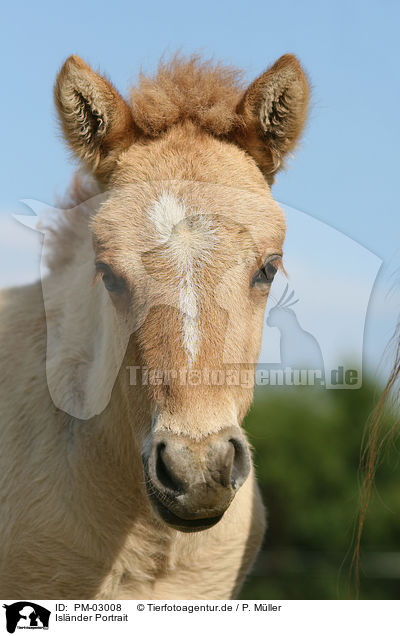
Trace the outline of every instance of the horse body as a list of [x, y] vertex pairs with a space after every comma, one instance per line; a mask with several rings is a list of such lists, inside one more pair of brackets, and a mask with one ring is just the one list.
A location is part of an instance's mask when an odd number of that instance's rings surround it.
[[[66, 139], [94, 176], [85, 191], [85, 179], [76, 181], [68, 214], [62, 215], [59, 228], [50, 232], [49, 275], [39, 284], [4, 291], [0, 298], [1, 325], [0, 338], [1, 399], [0, 462], [0, 594], [5, 598], [227, 598], [235, 595], [256, 555], [265, 529], [265, 516], [241, 422], [252, 400], [252, 384], [202, 381], [205, 371], [253, 374], [261, 339], [265, 303], [280, 257], [285, 228], [282, 212], [273, 200], [268, 186], [285, 153], [293, 147], [304, 125], [308, 86], [297, 60], [286, 55], [244, 92], [236, 85], [231, 71], [175, 61], [169, 70], [163, 67], [155, 84], [145, 79], [130, 108], [107, 81], [74, 56], [65, 63], [56, 84], [56, 101]], [[132, 383], [128, 369], [139, 370], [139, 380]], [[164, 371], [172, 371], [169, 381], [162, 380]], [[142, 381], [150, 369], [152, 381]]]

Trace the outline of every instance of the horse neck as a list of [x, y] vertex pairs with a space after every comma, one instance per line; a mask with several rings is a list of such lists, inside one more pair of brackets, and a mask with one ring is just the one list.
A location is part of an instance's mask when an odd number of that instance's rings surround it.
[[[114, 359], [118, 364], [117, 372], [111, 382], [109, 400], [91, 417], [79, 417], [79, 413], [73, 414], [65, 397], [74, 391], [104, 390], [104, 384], [93, 372], [90, 381], [85, 383], [85, 378], [91, 376], [93, 360], [98, 362], [97, 366], [100, 371], [108, 368], [118, 343], [113, 330], [114, 309], [101, 280], [94, 286], [94, 255], [88, 218], [77, 219], [79, 227], [71, 234], [66, 231], [65, 242], [71, 239], [69, 258], [60, 258], [47, 276], [42, 278], [42, 286], [46, 316], [48, 343], [46, 354], [47, 382], [52, 400], [57, 409], [57, 420], [50, 433], [59, 454], [59, 464], [65, 462], [68, 467], [65, 480], [59, 487], [65, 490], [63, 495], [72, 505], [77, 519], [86, 519], [89, 526], [97, 528], [98, 537], [92, 550], [114, 542], [119, 547], [137, 518], [149, 513], [141, 460], [141, 434], [146, 422], [146, 401], [143, 388], [129, 385], [129, 374], [125, 366], [138, 364], [134, 341], [119, 361], [118, 351]], [[67, 385], [60, 394], [56, 389], [66, 381]], [[71, 536], [76, 531], [71, 527]]]

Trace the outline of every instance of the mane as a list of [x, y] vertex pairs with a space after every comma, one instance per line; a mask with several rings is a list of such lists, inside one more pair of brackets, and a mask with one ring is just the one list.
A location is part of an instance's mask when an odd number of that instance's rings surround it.
[[45, 264], [50, 271], [57, 271], [64, 268], [73, 258], [78, 244], [87, 237], [89, 222], [94, 210], [87, 203], [101, 191], [94, 178], [79, 170], [73, 177], [68, 190], [64, 196], [57, 198], [55, 205], [57, 212], [55, 216], [41, 223], [41, 228], [46, 234], [46, 243]]
[[384, 454], [390, 443], [393, 443], [398, 434], [399, 426], [400, 366], [400, 321], [397, 326], [393, 337], [389, 344], [395, 344], [395, 361], [384, 389], [377, 403], [368, 418], [363, 435], [360, 462], [360, 468], [361, 478], [358, 507], [358, 512], [354, 529], [352, 558], [350, 565], [350, 573], [355, 584], [356, 593], [358, 599], [360, 584], [360, 565], [361, 541], [378, 467], [384, 458]]
[[236, 108], [245, 88], [242, 83], [243, 72], [231, 66], [227, 66], [208, 60], [203, 61], [196, 54], [188, 58], [176, 55], [168, 62], [160, 62], [157, 73], [153, 78], [140, 74], [138, 87], [132, 89], [130, 99], [134, 121], [146, 136], [155, 137], [176, 123], [190, 120], [213, 135], [220, 136], [228, 134], [230, 130], [241, 123]]

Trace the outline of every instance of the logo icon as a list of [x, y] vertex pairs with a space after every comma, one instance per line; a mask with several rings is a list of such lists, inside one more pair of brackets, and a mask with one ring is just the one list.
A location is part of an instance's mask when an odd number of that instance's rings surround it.
[[270, 310], [266, 322], [269, 327], [274, 327], [278, 329], [280, 333], [280, 351], [281, 365], [283, 368], [288, 367], [295, 369], [318, 370], [322, 379], [324, 378], [324, 362], [321, 348], [316, 338], [302, 327], [296, 313], [292, 308], [300, 299], [293, 299], [295, 293], [293, 289], [288, 295], [288, 283], [281, 297], [278, 301]]
[[16, 629], [48, 629], [49, 621], [51, 612], [47, 609], [35, 603], [28, 601], [21, 601], [8, 605], [4, 604], [3, 606], [6, 611], [6, 626], [8, 633], [13, 634]]

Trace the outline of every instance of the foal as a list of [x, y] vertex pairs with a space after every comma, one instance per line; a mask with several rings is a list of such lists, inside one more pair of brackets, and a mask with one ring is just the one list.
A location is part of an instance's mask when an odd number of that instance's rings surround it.
[[39, 284], [5, 291], [1, 296], [1, 448], [0, 593], [3, 598], [227, 598], [236, 594], [259, 549], [265, 526], [263, 507], [257, 487], [249, 449], [241, 424], [252, 399], [254, 370], [260, 346], [265, 305], [275, 272], [280, 265], [285, 229], [284, 217], [269, 188], [286, 154], [294, 148], [305, 123], [309, 92], [306, 78], [295, 56], [284, 55], [245, 90], [234, 69], [178, 58], [160, 68], [155, 80], [143, 77], [127, 103], [104, 77], [97, 74], [79, 58], [72, 55], [60, 70], [55, 89], [56, 104], [65, 139], [92, 178], [76, 179], [70, 207], [52, 232], [48, 277]]

